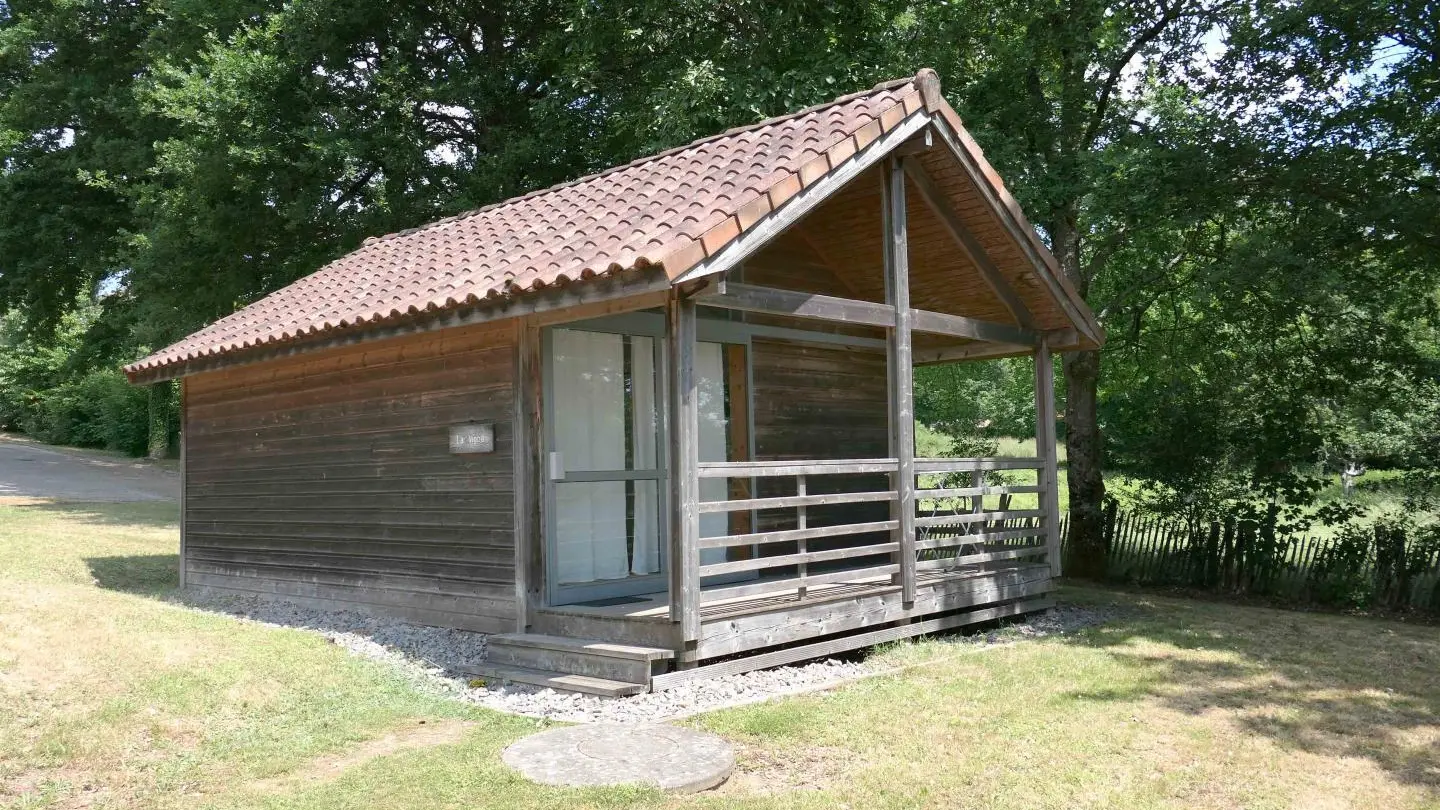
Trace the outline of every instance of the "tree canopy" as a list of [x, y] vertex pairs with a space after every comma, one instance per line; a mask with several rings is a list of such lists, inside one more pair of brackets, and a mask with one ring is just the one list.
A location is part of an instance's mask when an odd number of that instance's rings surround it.
[[[1064, 356], [1065, 423], [1073, 542], [1084, 574], [1103, 556], [1098, 527], [1106, 467], [1153, 482], [1157, 492], [1273, 494], [1299, 470], [1357, 458], [1398, 465], [1434, 463], [1437, 419], [1433, 407], [1440, 353], [1434, 329], [1440, 233], [1436, 164], [1440, 142], [1440, 11], [1425, 1], [1263, 0], [865, 2], [450, 0], [416, 5], [344, 0], [0, 0], [0, 311], [8, 311], [4, 352], [52, 339], [71, 347], [60, 376], [74, 381], [168, 342], [310, 272], [373, 236], [530, 191], [727, 127], [795, 109], [929, 66], [1112, 337], [1106, 350]], [[923, 371], [919, 380], [921, 418], [955, 433], [1021, 430], [1030, 411], [1022, 361]], [[25, 384], [41, 392], [64, 382], [47, 370]]]

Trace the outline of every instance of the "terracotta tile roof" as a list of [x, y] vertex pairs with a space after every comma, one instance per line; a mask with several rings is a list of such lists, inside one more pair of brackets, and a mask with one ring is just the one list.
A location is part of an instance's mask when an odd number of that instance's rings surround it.
[[938, 97], [938, 79], [928, 69], [913, 77], [888, 83], [802, 111], [733, 130], [584, 178], [402, 232], [368, 240], [359, 249], [125, 369], [132, 375], [191, 360], [379, 322], [394, 321], [607, 274], [659, 265], [672, 279], [712, 254], [829, 171]]

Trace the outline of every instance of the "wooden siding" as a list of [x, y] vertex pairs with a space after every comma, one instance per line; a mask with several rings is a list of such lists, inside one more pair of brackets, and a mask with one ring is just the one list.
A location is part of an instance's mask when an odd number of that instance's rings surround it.
[[[270, 595], [323, 607], [360, 609], [426, 623], [491, 632], [512, 631], [516, 620], [513, 475], [514, 329], [508, 324], [486, 324], [394, 339], [196, 375], [186, 380], [185, 577], [190, 586], [228, 592]], [[494, 423], [496, 444], [493, 454], [450, 454], [449, 426], [472, 421]]]
[[[887, 457], [889, 443], [886, 356], [883, 351], [754, 339], [752, 345], [756, 461], [809, 460]], [[875, 502], [811, 507], [807, 511], [808, 526], [822, 526], [887, 520], [889, 506]], [[809, 476], [806, 486], [810, 494], [887, 490], [890, 486], [886, 475]], [[758, 522], [760, 532], [795, 528], [795, 509], [761, 511]], [[757, 498], [795, 495], [795, 479], [786, 477], [758, 481]], [[872, 534], [810, 542], [810, 551], [879, 542]], [[772, 544], [762, 552], [766, 555], [790, 553], [788, 544]]]

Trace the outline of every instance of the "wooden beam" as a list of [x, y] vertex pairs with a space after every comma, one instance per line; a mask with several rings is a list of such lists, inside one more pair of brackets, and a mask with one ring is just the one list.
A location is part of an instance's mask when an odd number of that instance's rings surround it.
[[700, 628], [699, 601], [699, 448], [698, 444], [699, 424], [698, 383], [695, 366], [696, 338], [696, 299], [674, 291], [666, 305], [667, 318], [670, 456], [669, 460], [671, 529], [670, 534], [670, 619], [681, 624], [681, 637], [686, 642], [698, 640]]
[[709, 588], [703, 592], [703, 596], [712, 603], [724, 600], [760, 595], [792, 589], [802, 589], [817, 585], [846, 582], [897, 573], [899, 566], [893, 563], [887, 563], [882, 565], [858, 569], [837, 571], [779, 580], [767, 580], [755, 583]]
[[912, 328], [917, 331], [963, 338], [991, 343], [1014, 344], [1033, 346], [1039, 343], [1041, 335], [1030, 329], [942, 313], [911, 309]]
[[883, 350], [886, 344], [884, 339], [854, 336], [847, 334], [834, 333], [750, 323], [745, 321], [734, 324], [753, 337], [768, 338], [825, 346], [841, 346], [874, 350]]
[[[896, 493], [889, 491], [873, 491], [867, 492], [825, 493], [775, 497], [702, 502], [700, 506], [701, 513], [710, 513], [775, 509], [871, 502], [886, 502], [896, 499]], [[943, 495], [933, 495], [930, 497], [946, 497]], [[932, 492], [943, 492], [941, 489]]]
[[887, 301], [893, 308], [893, 326], [889, 335], [889, 376], [891, 451], [898, 461], [891, 488], [899, 494], [893, 506], [897, 519], [895, 539], [900, 549], [896, 557], [903, 602], [908, 605], [915, 601], [916, 486], [912, 346], [912, 323], [915, 311], [910, 306], [906, 193], [905, 176], [896, 157], [884, 163], [882, 194], [882, 216], [885, 238], [884, 255]]
[[945, 472], [964, 472], [982, 470], [1041, 469], [1044, 459], [1023, 457], [977, 457], [973, 458], [918, 458], [915, 462], [917, 473]]
[[532, 456], [535, 445], [529, 408], [532, 397], [532, 380], [538, 377], [538, 353], [532, 342], [538, 337], [525, 318], [515, 318], [514, 341], [514, 364], [512, 434], [512, 466], [514, 501], [514, 544], [516, 623], [517, 632], [524, 633], [529, 625], [532, 545], [537, 542], [535, 516], [539, 510], [532, 507], [537, 494], [533, 471], [539, 468]]
[[715, 536], [698, 539], [699, 546], [706, 549], [781, 542], [788, 542], [895, 530], [899, 526], [895, 520], [848, 524], [842, 524], [753, 533], [744, 535]]
[[[713, 576], [760, 570], [766, 568], [796, 566], [803, 566], [809, 563], [832, 561], [860, 557], [894, 554], [898, 550], [893, 542], [862, 546], [854, 546], [818, 551], [801, 551], [797, 553], [705, 565], [701, 567], [702, 576]], [[800, 577], [805, 578], [803, 569]]]
[[938, 363], [993, 359], [1016, 356], [1025, 356], [1033, 353], [1033, 347], [1013, 344], [976, 343], [959, 346], [927, 350], [916, 352], [915, 361], [918, 366]]
[[745, 284], [728, 283], [723, 292], [718, 291], [703, 295], [703, 305], [735, 310], [867, 326], [892, 327], [895, 320], [894, 308], [888, 305]]
[[765, 246], [773, 238], [809, 213], [858, 176], [888, 156], [892, 150], [926, 128], [932, 119], [924, 110], [916, 112], [838, 166], [831, 167], [830, 171], [783, 203], [779, 209], [769, 214], [760, 222], [738, 236], [715, 254], [688, 270], [677, 279], [677, 283], [709, 275], [725, 273]]
[[[916, 352], [916, 365], [990, 359], [1017, 356], [1028, 356], [1034, 353], [1038, 341], [1029, 345], [1006, 343], [968, 343], [963, 345]], [[1079, 335], [1074, 329], [1063, 329], [1044, 332], [1039, 335], [1052, 350], [1072, 348], [1079, 346]]]
[[987, 284], [1020, 325], [1027, 328], [1033, 326], [1033, 316], [1000, 270], [990, 259], [987, 252], [956, 214], [947, 197], [936, 186], [920, 162], [912, 157], [902, 157], [901, 165], [927, 205], [940, 221], [971, 262], [980, 272]]
[[1058, 457], [1055, 413], [1053, 360], [1049, 347], [1043, 342], [1035, 354], [1035, 393], [1037, 417], [1037, 428], [1036, 432], [1039, 454], [1043, 462], [1043, 468], [1037, 473], [1041, 487], [1040, 502], [1052, 576], [1058, 577], [1061, 573], [1058, 496]]
[[181, 379], [179, 383], [180, 388], [179, 395], [179, 537], [178, 560], [178, 588], [183, 591], [187, 585], [187, 511], [186, 507], [187, 457], [187, 387], [185, 379]]
[[732, 478], [737, 476], [758, 477], [895, 472], [897, 459], [884, 459], [832, 460], [806, 461], [718, 462], [709, 462], [699, 465], [699, 475], [703, 478]]

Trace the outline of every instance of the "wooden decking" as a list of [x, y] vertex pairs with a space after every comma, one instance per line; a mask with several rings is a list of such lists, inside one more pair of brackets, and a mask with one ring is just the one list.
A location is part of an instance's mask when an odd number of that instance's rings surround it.
[[[1022, 563], [917, 572], [916, 598], [908, 607], [902, 600], [902, 588], [886, 576], [859, 577], [853, 580], [808, 586], [802, 595], [800, 588], [780, 584], [771, 591], [704, 604], [700, 610], [700, 637], [693, 650], [686, 650], [677, 637], [670, 638], [682, 662], [689, 663], [831, 635], [1041, 595], [1051, 590], [1048, 564]], [[594, 607], [574, 605], [544, 609], [551, 622], [546, 632], [568, 632], [602, 638], [608, 629], [613, 641], [656, 643], [674, 626], [669, 618], [669, 593], [661, 592], [636, 596], [632, 603]]]

